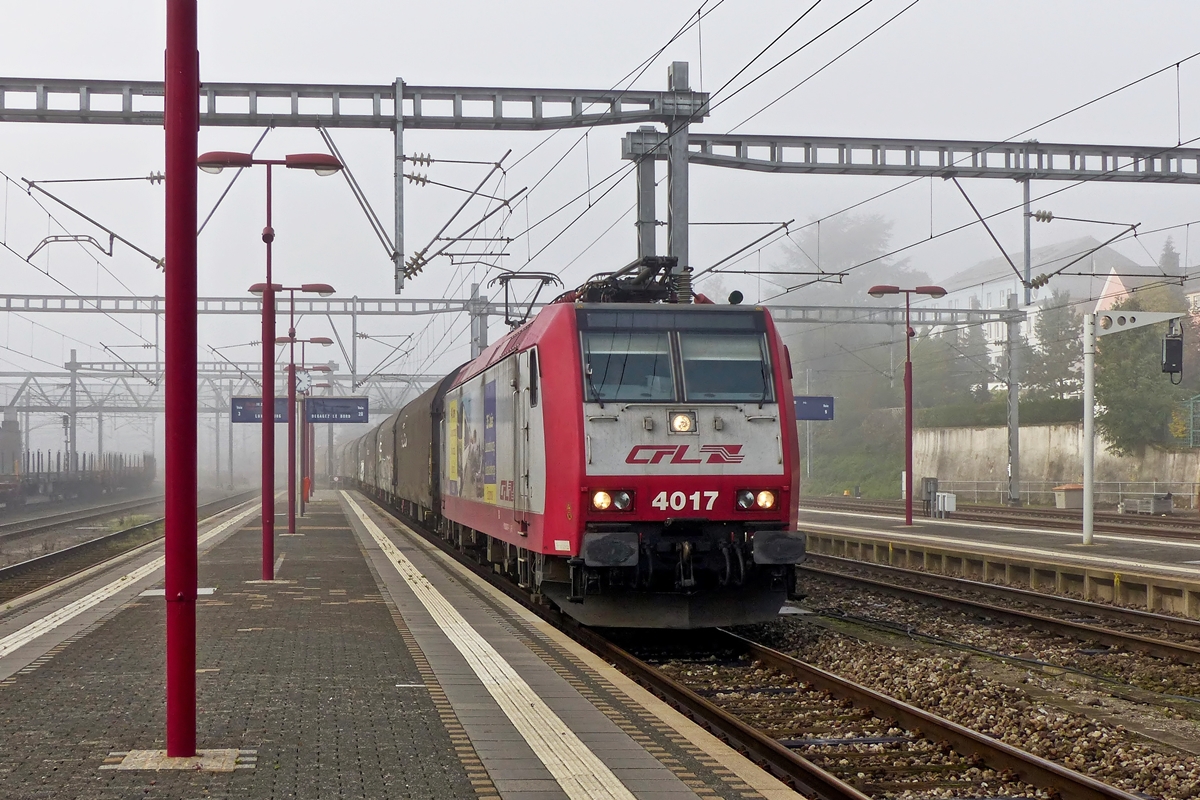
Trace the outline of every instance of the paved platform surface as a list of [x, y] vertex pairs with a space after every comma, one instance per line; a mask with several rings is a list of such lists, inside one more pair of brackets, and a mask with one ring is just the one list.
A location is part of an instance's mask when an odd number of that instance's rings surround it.
[[1129, 534], [1095, 533], [1092, 545], [1082, 545], [1082, 532], [1049, 529], [1029, 526], [915, 518], [913, 526], [906, 526], [898, 516], [800, 508], [799, 524], [800, 530], [823, 531], [839, 531], [869, 535], [884, 535], [897, 540], [921, 541], [946, 547], [959, 547], [966, 551], [988, 551], [1035, 556], [1062, 562], [1161, 574], [1200, 580], [1200, 542]]
[[164, 748], [164, 620], [159, 547], [152, 547], [65, 589], [0, 611], [0, 796], [6, 798], [479, 798], [780, 798], [796, 796], [591, 655], [453, 563], [357, 494], [319, 493], [294, 536], [278, 536], [276, 582], [259, 582], [260, 529], [256, 509], [249, 505], [201, 527], [200, 585], [214, 590], [198, 600], [199, 748], [237, 750], [235, 768], [226, 772], [114, 769], [126, 751]]

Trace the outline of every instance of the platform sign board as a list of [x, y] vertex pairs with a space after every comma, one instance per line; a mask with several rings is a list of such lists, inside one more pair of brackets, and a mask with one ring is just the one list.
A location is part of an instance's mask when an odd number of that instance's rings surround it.
[[[231, 423], [262, 423], [262, 397], [233, 397], [231, 401]], [[288, 422], [287, 397], [275, 397], [275, 422], [279, 423]]]
[[365, 423], [369, 421], [369, 397], [310, 397], [304, 402], [306, 422], [315, 423]]
[[834, 420], [834, 396], [796, 396], [794, 400], [795, 404], [795, 414], [798, 421], [812, 420], [821, 421]]

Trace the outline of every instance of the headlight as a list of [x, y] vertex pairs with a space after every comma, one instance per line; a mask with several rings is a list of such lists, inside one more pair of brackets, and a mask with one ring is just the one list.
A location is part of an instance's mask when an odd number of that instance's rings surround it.
[[670, 416], [670, 428], [673, 433], [691, 433], [695, 432], [697, 428], [695, 412], [673, 412]]
[[735, 500], [737, 509], [743, 511], [764, 511], [773, 509], [776, 505], [777, 500], [775, 492], [771, 490], [759, 490], [743, 489], [736, 493]]
[[631, 492], [624, 490], [600, 490], [594, 492], [591, 499], [593, 509], [599, 511], [613, 510], [618, 511], [625, 511], [632, 508], [633, 500]]

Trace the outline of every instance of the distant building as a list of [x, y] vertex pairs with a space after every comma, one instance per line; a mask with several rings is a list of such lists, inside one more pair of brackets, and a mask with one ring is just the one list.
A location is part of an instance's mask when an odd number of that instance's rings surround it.
[[[1066, 267], [1062, 274], [1056, 275], [1046, 286], [1031, 291], [1032, 305], [1025, 309], [1029, 316], [1021, 331], [1034, 344], [1033, 322], [1038, 310], [1036, 303], [1051, 296], [1055, 290], [1069, 290], [1072, 302], [1088, 301], [1075, 307], [1083, 314], [1108, 308], [1132, 289], [1159, 280], [1157, 266], [1143, 266], [1108, 247], [1102, 247], [1094, 237], [1089, 236], [1032, 249], [1031, 254], [1031, 273], [1033, 278]], [[999, 309], [1008, 308], [1008, 296], [1016, 294], [1018, 307], [1024, 302], [1024, 290], [1020, 278], [1004, 257], [999, 256], [981, 262], [948, 278], [943, 284], [949, 294], [933, 303], [933, 307]], [[1004, 323], [989, 323], [983, 327], [993, 356], [1000, 354], [1006, 334]], [[1012, 261], [1023, 274], [1024, 253], [1009, 254]], [[1145, 278], [1127, 276], [1145, 274]], [[1195, 301], [1200, 304], [1200, 292]]]

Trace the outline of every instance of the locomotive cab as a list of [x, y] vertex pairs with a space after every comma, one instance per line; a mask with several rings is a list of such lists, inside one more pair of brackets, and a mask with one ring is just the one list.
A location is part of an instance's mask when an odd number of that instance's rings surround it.
[[804, 536], [797, 532], [798, 446], [787, 352], [766, 308], [691, 303], [690, 270], [678, 271], [675, 257], [645, 257], [619, 270], [593, 278], [529, 316], [512, 320], [514, 329], [345, 450], [343, 472], [359, 487], [534, 594], [546, 596], [582, 624], [614, 627], [697, 628], [766, 621], [775, 617], [794, 583], [794, 564], [804, 558]]
[[570, 562], [569, 582], [545, 584], [542, 589], [584, 623], [607, 625], [697, 627], [759, 621], [776, 615], [793, 581], [793, 564], [803, 559], [804, 541], [795, 531], [795, 438], [786, 360], [766, 311], [761, 307], [667, 304], [580, 304], [575, 312], [579, 339], [584, 486], [579, 552]]

